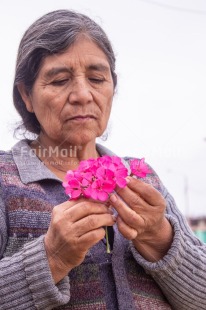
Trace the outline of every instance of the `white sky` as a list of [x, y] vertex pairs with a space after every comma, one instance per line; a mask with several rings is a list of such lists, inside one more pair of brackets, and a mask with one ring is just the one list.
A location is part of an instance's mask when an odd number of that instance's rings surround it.
[[[119, 78], [118, 90], [114, 102], [110, 125], [110, 136], [105, 144], [119, 155], [126, 155], [140, 157], [145, 157], [147, 162], [151, 164], [174, 197], [179, 207], [184, 214], [196, 216], [206, 215], [206, 143], [204, 139], [206, 135], [206, 95], [205, 91], [206, 75], [206, 0], [200, 0], [106, 0], [102, 1], [92, 0], [60, 0], [56, 1], [48, 0], [37, 0], [33, 1], [23, 0], [0, 0], [0, 36], [1, 40], [0, 59], [0, 100], [1, 104], [0, 123], [0, 149], [9, 149], [15, 142], [12, 135], [15, 123], [18, 118], [12, 103], [12, 85], [18, 44], [24, 32], [31, 23], [43, 14], [56, 9], [72, 9], [88, 15], [99, 23], [107, 33], [112, 42], [117, 58], [117, 71]], [[185, 194], [185, 185], [189, 190]]]

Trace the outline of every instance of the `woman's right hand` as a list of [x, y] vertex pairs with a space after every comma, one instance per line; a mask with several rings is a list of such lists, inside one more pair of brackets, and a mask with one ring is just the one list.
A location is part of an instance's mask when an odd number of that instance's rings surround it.
[[115, 219], [108, 208], [103, 204], [99, 202], [82, 199], [74, 201], [68, 201], [54, 207], [52, 213], [51, 222], [44, 239], [46, 251], [53, 278], [56, 284], [62, 279], [75, 267], [82, 263], [88, 250], [94, 245], [104, 238], [105, 232], [102, 226], [111, 226], [115, 223]]

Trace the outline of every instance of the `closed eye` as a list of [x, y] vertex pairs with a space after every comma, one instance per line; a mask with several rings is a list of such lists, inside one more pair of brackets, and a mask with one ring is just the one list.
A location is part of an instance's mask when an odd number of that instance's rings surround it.
[[92, 83], [99, 84], [103, 83], [105, 80], [106, 79], [100, 78], [89, 78], [89, 79]]
[[63, 79], [61, 80], [55, 80], [50, 83], [53, 85], [58, 86], [62, 86], [66, 84], [69, 80], [70, 79]]

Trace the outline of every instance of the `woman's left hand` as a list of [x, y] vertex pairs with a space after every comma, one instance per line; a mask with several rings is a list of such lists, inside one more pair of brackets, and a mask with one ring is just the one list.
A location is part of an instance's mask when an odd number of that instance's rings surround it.
[[165, 217], [165, 213], [166, 203], [163, 197], [155, 188], [148, 184], [132, 177], [128, 177], [128, 183], [125, 188], [117, 190], [118, 195], [114, 194], [111, 195], [110, 200], [111, 205], [115, 208], [118, 213], [117, 221], [118, 229], [126, 239], [132, 240], [135, 247], [145, 259], [154, 262], [162, 258], [167, 252], [172, 242], [173, 236], [172, 228], [169, 222]]

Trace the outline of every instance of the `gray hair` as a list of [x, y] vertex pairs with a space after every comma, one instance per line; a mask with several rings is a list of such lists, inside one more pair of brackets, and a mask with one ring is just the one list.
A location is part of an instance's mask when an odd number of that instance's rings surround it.
[[85, 35], [98, 45], [98, 46], [105, 54], [109, 62], [115, 90], [117, 82], [117, 77], [115, 71], [115, 56], [110, 42], [107, 36], [101, 27], [95, 22], [87, 16], [73, 11], [65, 10], [57, 10], [44, 15], [33, 23], [27, 30], [21, 40], [18, 51], [13, 89], [13, 101], [16, 109], [22, 118], [22, 122], [20, 126], [18, 126], [17, 130], [23, 130], [35, 134], [40, 134], [40, 125], [34, 113], [28, 112], [17, 87], [19, 83], [24, 83], [27, 93], [31, 92], [34, 83], [37, 77], [43, 59], [49, 55], [62, 52], [72, 45], [77, 40], [80, 35]]

